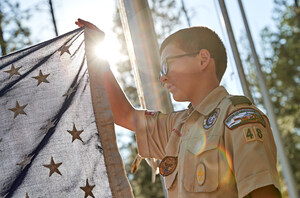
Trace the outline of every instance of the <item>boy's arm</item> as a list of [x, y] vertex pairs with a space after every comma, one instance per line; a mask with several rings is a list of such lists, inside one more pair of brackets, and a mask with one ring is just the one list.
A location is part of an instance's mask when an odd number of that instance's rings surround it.
[[115, 123], [130, 130], [135, 131], [135, 123], [136, 111], [129, 101], [120, 87], [111, 70], [109, 69], [104, 75], [104, 85], [109, 98], [114, 119]]
[[[104, 72], [104, 85], [109, 98], [110, 103], [115, 123], [126, 128], [130, 130], [135, 131], [135, 119], [137, 110], [134, 109], [134, 108], [129, 101], [120, 87], [118, 83], [110, 69], [109, 69], [105, 71]], [[93, 24], [87, 21], [80, 19], [79, 19], [74, 23], [80, 27], [84, 27], [92, 29], [97, 31], [104, 36], [104, 33], [98, 28]], [[108, 63], [104, 63], [102, 64], [107, 64], [107, 68], [110, 68], [109, 67]]]
[[280, 193], [274, 185], [267, 185], [269, 186], [265, 186], [257, 189], [253, 191], [249, 194], [251, 196], [246, 196], [246, 198], [249, 197], [254, 198], [258, 198], [262, 197], [267, 198], [279, 198], [281, 197]]

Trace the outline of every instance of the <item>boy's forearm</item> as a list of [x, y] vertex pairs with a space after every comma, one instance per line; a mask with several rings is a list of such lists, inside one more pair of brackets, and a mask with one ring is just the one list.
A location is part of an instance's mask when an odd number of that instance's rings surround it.
[[113, 74], [111, 70], [109, 68], [109, 70], [105, 72], [104, 79], [104, 85], [109, 98], [110, 103], [112, 112], [113, 114], [115, 123], [130, 130], [134, 131], [134, 122], [135, 110], [125, 95], [125, 94], [119, 85]]

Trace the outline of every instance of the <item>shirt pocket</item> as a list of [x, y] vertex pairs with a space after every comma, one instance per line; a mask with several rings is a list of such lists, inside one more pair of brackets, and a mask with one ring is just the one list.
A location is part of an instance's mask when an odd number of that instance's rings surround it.
[[178, 164], [174, 172], [171, 174], [165, 177], [165, 184], [167, 189], [169, 190], [173, 190], [176, 186], [177, 182], [176, 181], [178, 173]]
[[216, 190], [219, 184], [219, 153], [218, 148], [220, 136], [206, 136], [204, 144], [200, 143], [199, 141], [203, 142], [203, 138], [198, 139], [194, 138], [189, 140], [187, 146], [187, 150], [185, 156], [183, 170], [183, 185], [185, 189], [189, 192], [212, 192]]

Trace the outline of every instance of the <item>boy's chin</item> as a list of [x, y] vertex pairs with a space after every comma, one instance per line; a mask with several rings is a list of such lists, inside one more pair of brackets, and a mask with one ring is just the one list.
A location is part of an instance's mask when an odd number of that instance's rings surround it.
[[175, 95], [173, 94], [172, 93], [173, 97], [173, 99], [177, 102], [185, 102], [189, 101], [186, 97], [180, 96], [182, 95], [176, 94]]

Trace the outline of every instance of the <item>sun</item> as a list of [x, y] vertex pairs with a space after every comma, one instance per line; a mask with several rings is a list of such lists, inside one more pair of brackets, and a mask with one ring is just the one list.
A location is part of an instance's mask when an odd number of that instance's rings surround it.
[[106, 31], [105, 37], [103, 41], [96, 45], [95, 44], [94, 55], [97, 57], [101, 59], [107, 60], [109, 64], [112, 71], [115, 75], [119, 75], [118, 68], [118, 64], [123, 61], [128, 59], [127, 53], [126, 55], [122, 52], [126, 49], [122, 49], [122, 45], [118, 39], [116, 34], [113, 32]]
[[113, 62], [117, 61], [120, 57], [121, 56], [119, 50], [120, 45], [118, 41], [117, 41], [115, 37], [113, 37], [106, 35], [103, 41], [101, 42], [96, 46], [95, 53], [99, 58], [108, 60], [109, 62]]

